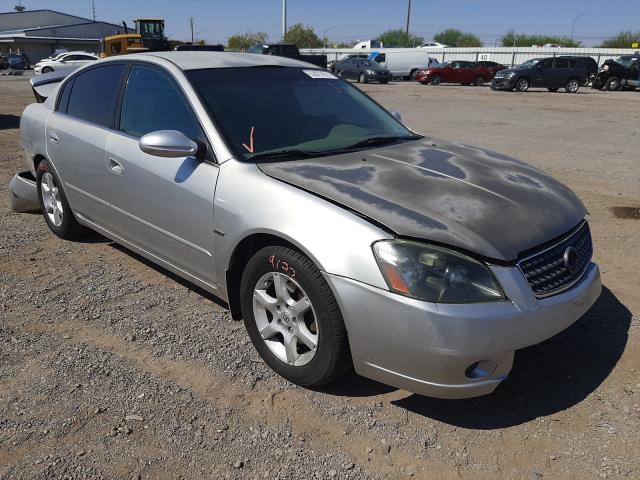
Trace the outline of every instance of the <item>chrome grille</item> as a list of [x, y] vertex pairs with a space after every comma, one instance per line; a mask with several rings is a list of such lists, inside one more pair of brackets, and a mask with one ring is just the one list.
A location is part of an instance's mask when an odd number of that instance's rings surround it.
[[[580, 279], [591, 259], [593, 251], [591, 235], [586, 220], [581, 226], [567, 237], [550, 247], [544, 249], [519, 261], [518, 265], [536, 296], [540, 298], [552, 295], [567, 289]], [[565, 256], [572, 256], [575, 252], [575, 268], [570, 268], [571, 262], [565, 260]], [[576, 250], [567, 255], [567, 251], [571, 247]]]

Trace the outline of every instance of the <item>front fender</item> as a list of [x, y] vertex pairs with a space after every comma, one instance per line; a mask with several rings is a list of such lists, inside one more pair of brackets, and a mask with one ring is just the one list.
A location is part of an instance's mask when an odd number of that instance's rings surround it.
[[392, 235], [353, 213], [305, 191], [265, 175], [253, 164], [231, 160], [221, 165], [214, 201], [214, 227], [217, 232], [214, 250], [217, 278], [223, 280], [236, 246], [245, 238], [256, 233], [270, 234], [279, 237], [296, 246], [312, 260], [322, 272], [354, 279], [367, 284], [381, 288], [387, 287], [375, 260], [371, 246], [376, 240], [392, 238]]

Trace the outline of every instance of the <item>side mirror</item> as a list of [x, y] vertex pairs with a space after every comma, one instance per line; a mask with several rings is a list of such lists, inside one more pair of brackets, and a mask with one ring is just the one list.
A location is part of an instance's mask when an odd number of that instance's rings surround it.
[[402, 117], [400, 113], [396, 111], [392, 111], [391, 113], [398, 121], [402, 122]]
[[139, 146], [142, 151], [148, 154], [160, 157], [171, 158], [175, 158], [198, 155], [200, 149], [198, 144], [184, 135], [183, 133], [175, 130], [161, 130], [146, 134], [139, 139]]

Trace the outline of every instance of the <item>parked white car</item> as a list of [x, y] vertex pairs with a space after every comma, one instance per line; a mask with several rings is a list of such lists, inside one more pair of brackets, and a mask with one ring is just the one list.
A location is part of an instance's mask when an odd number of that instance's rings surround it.
[[37, 74], [47, 73], [63, 69], [75, 69], [88, 63], [100, 59], [97, 55], [92, 53], [81, 51], [76, 51], [74, 52], [65, 52], [51, 59], [40, 60], [34, 67], [34, 73]]
[[436, 42], [431, 42], [420, 45], [418, 48], [448, 48], [448, 45], [443, 44]]

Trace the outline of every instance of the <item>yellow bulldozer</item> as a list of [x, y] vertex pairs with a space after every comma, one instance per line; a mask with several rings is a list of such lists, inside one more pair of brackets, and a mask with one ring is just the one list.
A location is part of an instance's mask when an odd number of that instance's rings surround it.
[[[166, 51], [170, 49], [169, 43], [164, 34], [164, 19], [150, 18], [141, 18], [134, 20], [136, 33], [127, 33], [114, 35], [106, 37], [102, 40], [102, 57], [107, 57], [132, 53], [136, 53], [150, 51]], [[125, 32], [128, 31], [127, 24], [123, 22]]]

